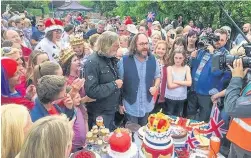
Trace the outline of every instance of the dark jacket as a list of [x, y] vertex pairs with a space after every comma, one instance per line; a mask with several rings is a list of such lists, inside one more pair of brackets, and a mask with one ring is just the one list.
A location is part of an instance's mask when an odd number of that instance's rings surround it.
[[[42, 104], [37, 97], [35, 100], [35, 105], [33, 109], [32, 109], [30, 113], [32, 121], [34, 122], [39, 119], [44, 117], [49, 116], [49, 114], [45, 107]], [[58, 105], [54, 104], [53, 105], [59, 114], [63, 113], [66, 114], [67, 117], [71, 120], [75, 114], [74, 107], [73, 109], [69, 109], [65, 107], [59, 107]]]
[[95, 51], [93, 54], [89, 56], [84, 66], [85, 86], [86, 95], [91, 98], [96, 100], [95, 102], [87, 103], [87, 108], [89, 113], [101, 113], [105, 111], [107, 112], [111, 112], [111, 113], [115, 112], [118, 106], [121, 102], [121, 91], [117, 87], [115, 80], [119, 79], [118, 75], [117, 64], [117, 59], [115, 58], [108, 58], [104, 56], [98, 55]]

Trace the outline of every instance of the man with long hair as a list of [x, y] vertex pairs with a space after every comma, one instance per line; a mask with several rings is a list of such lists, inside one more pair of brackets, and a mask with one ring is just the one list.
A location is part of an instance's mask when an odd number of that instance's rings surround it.
[[119, 69], [120, 77], [123, 81], [123, 105], [119, 108], [121, 115], [125, 112], [128, 122], [136, 123], [142, 126], [146, 125], [147, 121], [148, 115], [154, 108], [154, 104], [153, 95], [157, 92], [160, 82], [160, 69], [156, 59], [149, 51], [149, 44], [148, 37], [142, 33], [137, 33], [133, 38], [130, 45], [129, 50], [129, 55], [125, 56], [120, 60], [119, 65]]

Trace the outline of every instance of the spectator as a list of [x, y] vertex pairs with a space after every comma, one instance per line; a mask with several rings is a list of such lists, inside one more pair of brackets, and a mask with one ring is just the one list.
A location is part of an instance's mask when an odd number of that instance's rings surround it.
[[95, 34], [91, 36], [90, 35], [89, 41], [91, 49], [93, 50], [96, 42], [98, 38], [100, 35], [99, 34]]
[[97, 33], [100, 34], [102, 34], [104, 31], [105, 25], [105, 21], [101, 20], [98, 22], [98, 24], [97, 28], [92, 29], [90, 30], [85, 34], [84, 34], [83, 38], [85, 39], [89, 39], [90, 36]]
[[56, 63], [59, 59], [59, 53], [60, 53], [62, 48], [63, 48], [61, 41], [61, 38], [63, 30], [63, 22], [57, 19], [50, 19], [50, 18], [45, 21], [45, 25], [46, 29], [45, 30], [45, 38], [44, 38], [36, 45], [35, 50], [41, 50], [47, 53], [49, 57], [50, 61], [56, 61]]
[[26, 62], [28, 59], [28, 58], [32, 51], [30, 51], [32, 50], [22, 45], [22, 41], [17, 31], [11, 30], [7, 30], [4, 34], [4, 39], [7, 40], [14, 42], [12, 43], [17, 43], [21, 45], [22, 53], [22, 55]]
[[72, 126], [69, 121], [65, 117], [61, 116], [48, 116], [37, 121], [33, 124], [28, 135], [27, 136], [21, 149], [20, 154], [16, 157], [19, 158], [43, 158], [47, 157], [54, 158], [64, 158], [69, 157], [71, 151], [73, 134]]
[[168, 45], [168, 46], [169, 51], [172, 47], [176, 37], [176, 33], [174, 29], [172, 29], [168, 31], [167, 34], [166, 40]]
[[120, 36], [125, 35], [126, 36], [130, 35], [129, 34], [127, 30], [127, 26], [124, 24], [122, 24], [122, 26], [121, 24], [118, 30], [119, 37]]
[[20, 17], [16, 19], [15, 20], [15, 27], [20, 30], [23, 30], [24, 28], [24, 20]]
[[[251, 34], [251, 24], [249, 23], [247, 23], [243, 25], [243, 32], [246, 36], [250, 34]], [[239, 45], [241, 42], [245, 40], [241, 34], [238, 34], [236, 38], [233, 43], [235, 45]]]
[[155, 58], [151, 53], [150, 55], [149, 46], [149, 42], [147, 37], [145, 34], [139, 33], [134, 36], [130, 44], [129, 51], [129, 55], [122, 58], [119, 62], [119, 74], [124, 83], [123, 86], [123, 104], [119, 110], [121, 114], [125, 114], [129, 122], [136, 123], [142, 126], [146, 125], [149, 112], [153, 111], [154, 105], [153, 96], [159, 88], [160, 78], [160, 69], [158, 63]]
[[45, 28], [44, 24], [42, 20], [40, 20], [37, 24], [37, 30], [35, 30], [32, 34], [31, 39], [31, 43], [34, 48], [44, 37], [45, 33], [45, 31], [44, 33]]
[[32, 28], [31, 21], [30, 20], [26, 18], [25, 20], [24, 18], [24, 27], [23, 31], [26, 38], [30, 41], [31, 40], [32, 32]]
[[20, 37], [22, 42], [21, 45], [22, 45], [30, 49], [32, 49], [31, 45], [29, 41], [26, 37], [23, 31], [19, 30], [17, 30], [18, 33]]
[[183, 110], [185, 101], [187, 98], [187, 87], [190, 87], [192, 83], [191, 75], [190, 71], [190, 67], [189, 67], [185, 64], [186, 60], [186, 53], [184, 49], [179, 47], [175, 49], [174, 49], [170, 56], [171, 59], [170, 66], [167, 67], [167, 75], [168, 73], [167, 80], [167, 87], [165, 92], [166, 104], [168, 105], [166, 109], [164, 111], [169, 115], [173, 115], [182, 117], [183, 115]]
[[162, 27], [163, 28], [164, 28], [170, 24], [168, 17], [167, 16], [164, 20]]
[[86, 95], [92, 98], [97, 100], [90, 103], [86, 103], [88, 111], [89, 123], [90, 129], [96, 122], [96, 116], [102, 116], [104, 120], [104, 125], [111, 130], [115, 127], [113, 127], [114, 116], [118, 106], [121, 104], [120, 99], [120, 89], [122, 86], [123, 82], [119, 79], [116, 65], [117, 61], [114, 57], [116, 56], [117, 51], [119, 47], [119, 38], [117, 34], [113, 32], [107, 31], [100, 35], [97, 41], [94, 53], [90, 55], [90, 56], [86, 62], [84, 68], [85, 80], [85, 87]]
[[85, 106], [86, 105], [81, 104], [81, 97], [79, 93], [77, 93], [73, 99], [73, 104], [76, 111], [76, 119], [73, 126], [74, 134], [73, 140], [72, 145], [73, 143], [72, 150], [74, 152], [75, 152], [79, 150], [82, 150], [84, 145], [86, 144], [86, 135], [89, 130], [88, 125], [88, 117], [87, 110]]
[[74, 36], [72, 36], [70, 40], [70, 44], [73, 50], [76, 54], [76, 55], [80, 61], [81, 65], [84, 65], [84, 63], [87, 59], [89, 55], [85, 54], [85, 44], [84, 40], [80, 37]]
[[25, 106], [30, 110], [33, 108], [34, 104], [31, 100], [35, 97], [34, 88], [35, 87], [30, 87], [25, 97], [20, 94], [16, 89], [15, 87], [21, 82], [20, 79], [20, 72], [18, 69], [18, 63], [15, 61], [9, 58], [5, 58], [1, 59], [1, 82], [2, 80], [1, 87], [1, 103], [4, 104], [8, 104], [12, 103], [24, 105]]
[[196, 31], [192, 30], [190, 30], [187, 35], [187, 58], [189, 58], [191, 53], [196, 50], [197, 50], [197, 44], [198, 36]]
[[63, 76], [63, 73], [62, 69], [58, 63], [49, 61], [44, 61], [46, 62], [40, 63], [40, 64], [35, 66], [34, 68], [33, 75], [33, 83], [36, 87], [38, 83], [38, 80], [42, 77], [46, 75], [52, 75]]
[[[65, 113], [70, 120], [74, 118], [74, 113], [73, 102], [70, 95], [66, 93], [66, 82], [63, 76], [50, 75], [46, 75], [39, 79], [36, 89], [37, 91], [37, 97], [35, 100], [35, 105], [33, 109], [31, 111], [31, 117], [34, 123], [37, 120], [46, 116], [53, 115], [59, 115], [63, 113]], [[65, 106], [61, 108], [58, 104], [63, 101]]]
[[151, 37], [152, 43], [151, 52], [153, 52], [157, 43], [158, 43], [158, 41], [162, 40], [161, 32], [159, 31], [153, 31]]
[[32, 124], [28, 109], [25, 107], [21, 105], [13, 104], [8, 104], [0, 107], [1, 111], [1, 157], [4, 158], [15, 158], [16, 156], [20, 151], [23, 144], [25, 138], [28, 134], [30, 127]]
[[70, 42], [70, 34], [71, 36], [74, 32], [74, 25], [70, 24], [69, 24], [65, 26], [64, 27], [64, 31], [62, 35], [62, 40], [63, 44], [69, 44]]
[[[220, 29], [215, 31], [215, 35], [219, 36], [220, 40], [214, 44], [214, 47], [212, 46], [211, 45], [207, 47], [207, 51], [202, 49], [197, 52], [196, 51], [191, 54], [192, 58], [193, 56], [192, 66], [193, 92], [191, 92], [191, 96], [189, 97], [188, 98], [188, 117], [202, 121], [208, 121], [210, 116], [210, 112], [212, 107], [210, 92], [213, 88], [216, 88], [219, 92], [223, 90], [223, 83], [222, 81], [230, 77], [230, 74], [227, 72], [223, 72], [220, 70], [214, 71], [216, 70], [212, 70], [212, 58], [213, 54], [217, 54], [226, 55], [230, 53], [224, 48], [224, 47], [227, 41], [227, 37], [228, 35], [227, 31], [223, 30], [224, 29]], [[195, 117], [198, 109], [200, 110], [199, 114], [199, 118]], [[216, 49], [213, 48], [215, 47]]]
[[169, 65], [168, 61], [169, 55], [169, 51], [168, 46], [166, 42], [162, 40], [157, 43], [154, 52], [156, 53], [154, 53], [157, 59], [160, 69], [160, 75], [161, 73], [160, 82], [160, 87], [158, 91], [159, 91], [159, 98], [155, 98], [158, 99], [156, 102], [153, 112], [159, 112], [161, 108], [162, 110], [166, 109], [165, 98], [164, 99], [165, 93], [167, 82], [167, 66]]
[[33, 77], [34, 77], [33, 75], [35, 66], [45, 62], [45, 61], [49, 61], [49, 59], [47, 53], [41, 51], [35, 50], [35, 52], [34, 50], [30, 56], [29, 55], [28, 66], [26, 74], [26, 83], [27, 83], [26, 85], [27, 87], [32, 84], [33, 84]]
[[129, 40], [128, 36], [125, 36], [123, 35], [119, 37], [120, 45], [120, 47], [124, 48], [128, 48], [129, 46]]

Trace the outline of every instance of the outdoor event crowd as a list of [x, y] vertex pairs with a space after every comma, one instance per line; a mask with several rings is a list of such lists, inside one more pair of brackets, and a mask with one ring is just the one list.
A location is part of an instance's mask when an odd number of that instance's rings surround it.
[[[147, 18], [137, 23], [128, 16], [122, 18], [118, 16], [107, 20], [101, 20], [96, 24], [80, 14], [73, 20], [70, 12], [62, 19], [47, 18], [43, 19], [33, 19], [25, 12], [12, 15], [3, 13], [1, 23], [1, 109], [2, 137], [1, 153], [3, 158], [40, 158], [51, 157], [58, 158], [69, 157], [70, 152], [75, 152], [82, 149], [85, 144], [86, 134], [95, 123], [98, 116], [103, 116], [104, 125], [112, 131], [117, 127], [124, 126], [128, 123], [135, 123], [141, 126], [146, 125], [149, 114], [160, 110], [167, 115], [173, 115], [208, 122], [213, 104], [218, 104], [227, 129], [230, 118], [229, 113], [233, 116], [236, 111], [232, 109], [225, 109], [223, 100], [228, 86], [232, 77], [230, 71], [224, 71], [218, 70], [212, 73], [212, 55], [218, 53], [222, 55], [230, 54], [244, 56], [245, 52], [242, 44], [247, 42], [239, 33], [236, 38], [231, 38], [231, 27], [225, 26], [214, 30], [209, 27], [203, 28], [202, 24], [195, 24], [194, 20], [183, 21], [182, 16], [172, 20], [167, 18], [162, 23], [151, 18]], [[212, 33], [220, 38], [214, 44], [199, 48], [197, 44], [200, 38], [206, 35], [206, 33]], [[243, 33], [251, 40], [251, 25], [247, 23], [243, 25]]]

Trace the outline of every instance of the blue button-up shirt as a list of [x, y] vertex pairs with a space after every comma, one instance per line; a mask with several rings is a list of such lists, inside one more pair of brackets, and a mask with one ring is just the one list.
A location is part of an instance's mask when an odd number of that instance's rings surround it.
[[[135, 103], [131, 105], [124, 99], [123, 100], [123, 104], [125, 107], [126, 113], [128, 113], [130, 115], [137, 117], [144, 117], [146, 113], [148, 113], [152, 111], [154, 107], [154, 101], [152, 98], [151, 102], [148, 102], [147, 97], [147, 93], [149, 90], [150, 89], [146, 89], [146, 65], [148, 58], [146, 58], [146, 60], [142, 62], [140, 61], [134, 56], [134, 58], [136, 65], [138, 74], [140, 79], [138, 89], [136, 102]], [[123, 80], [124, 78], [124, 74], [123, 59], [122, 57], [118, 64], [119, 73], [119, 77]], [[160, 70], [159, 65], [157, 61], [157, 59], [155, 59], [156, 61], [156, 66], [155, 77], [153, 78], [160, 78]]]

